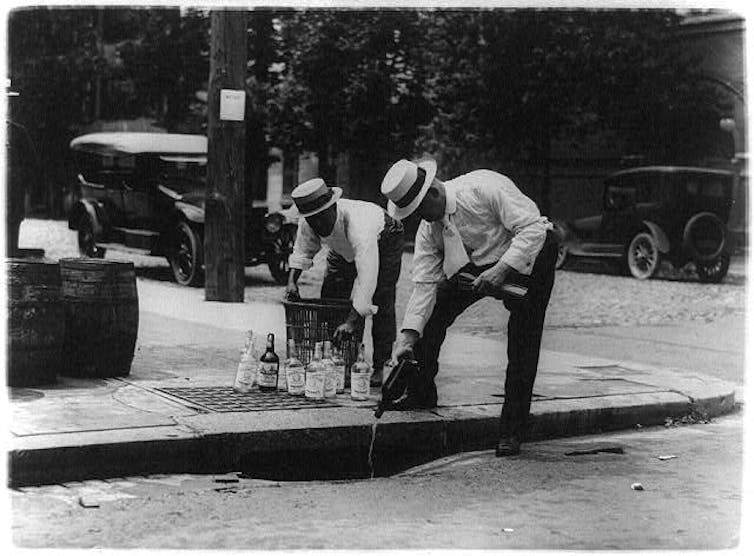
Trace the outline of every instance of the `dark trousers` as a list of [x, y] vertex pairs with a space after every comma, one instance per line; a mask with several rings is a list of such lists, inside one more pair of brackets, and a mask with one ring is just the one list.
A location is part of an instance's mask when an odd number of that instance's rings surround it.
[[[391, 358], [393, 344], [396, 338], [396, 323], [395, 308], [396, 286], [400, 273], [403, 250], [403, 228], [402, 223], [385, 214], [385, 227], [381, 233], [378, 241], [379, 257], [379, 269], [376, 288], [371, 302], [378, 307], [378, 311], [373, 317], [372, 327], [373, 353], [373, 365], [376, 373], [380, 373], [385, 362]], [[346, 261], [343, 257], [331, 250], [327, 258], [326, 272], [321, 291], [321, 298], [349, 299], [357, 273], [355, 263]]]
[[[523, 438], [530, 408], [537, 369], [545, 314], [553, 285], [558, 247], [556, 237], [552, 232], [548, 232], [546, 240], [534, 264], [526, 298], [518, 301], [503, 301], [510, 312], [507, 340], [508, 365], [506, 370], [505, 395], [501, 418], [501, 434]], [[464, 310], [485, 296], [459, 289], [453, 279], [443, 281], [438, 285], [436, 303], [431, 316], [426, 325], [421, 338], [414, 348], [415, 356], [419, 362], [421, 377], [416, 387], [416, 396], [424, 401], [432, 402], [438, 400], [434, 380], [438, 370], [438, 359], [441, 347], [446, 337], [447, 329]], [[468, 264], [463, 270], [478, 275], [482, 269]]]

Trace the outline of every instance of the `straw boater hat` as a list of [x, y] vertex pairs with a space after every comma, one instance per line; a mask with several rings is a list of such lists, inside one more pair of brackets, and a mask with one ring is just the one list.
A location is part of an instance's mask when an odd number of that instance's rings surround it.
[[381, 191], [388, 199], [387, 211], [390, 216], [399, 219], [404, 219], [415, 211], [424, 198], [436, 175], [437, 165], [435, 161], [430, 159], [418, 162], [413, 162], [403, 159], [394, 164], [387, 172], [382, 182]]
[[337, 202], [341, 197], [343, 192], [341, 188], [337, 187], [327, 187], [323, 179], [319, 178], [314, 178], [299, 185], [292, 191], [291, 196], [298, 210], [302, 217], [308, 217], [323, 211]]

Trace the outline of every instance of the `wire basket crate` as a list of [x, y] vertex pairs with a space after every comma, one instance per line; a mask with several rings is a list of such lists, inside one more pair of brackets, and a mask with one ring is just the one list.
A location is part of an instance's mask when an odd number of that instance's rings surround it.
[[[313, 355], [315, 343], [332, 339], [337, 327], [345, 321], [351, 309], [351, 304], [350, 300], [322, 298], [324, 299], [303, 299], [296, 301], [282, 301], [285, 309], [287, 340], [295, 339], [299, 358], [305, 365], [309, 363]], [[359, 327], [352, 339], [342, 342], [340, 346], [346, 365], [349, 370], [357, 358], [359, 347], [363, 333], [363, 327]]]

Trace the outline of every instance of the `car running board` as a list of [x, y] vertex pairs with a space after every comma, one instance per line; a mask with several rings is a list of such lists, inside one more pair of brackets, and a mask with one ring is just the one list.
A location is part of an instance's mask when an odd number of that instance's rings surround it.
[[572, 255], [578, 257], [590, 257], [613, 258], [621, 258], [625, 256], [625, 249], [623, 245], [619, 244], [583, 244], [577, 247], [568, 247], [568, 256]]
[[134, 247], [126, 246], [120, 243], [104, 243], [96, 242], [97, 247], [102, 248], [109, 250], [133, 254], [153, 256], [151, 249], [143, 249]]

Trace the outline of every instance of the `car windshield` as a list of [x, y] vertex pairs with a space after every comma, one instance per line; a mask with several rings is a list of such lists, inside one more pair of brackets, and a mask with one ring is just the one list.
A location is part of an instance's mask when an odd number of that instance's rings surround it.
[[169, 188], [179, 193], [186, 193], [192, 191], [203, 189], [206, 187], [206, 181], [207, 161], [205, 157], [160, 156], [158, 161], [155, 161], [154, 171], [152, 174], [156, 182]]

